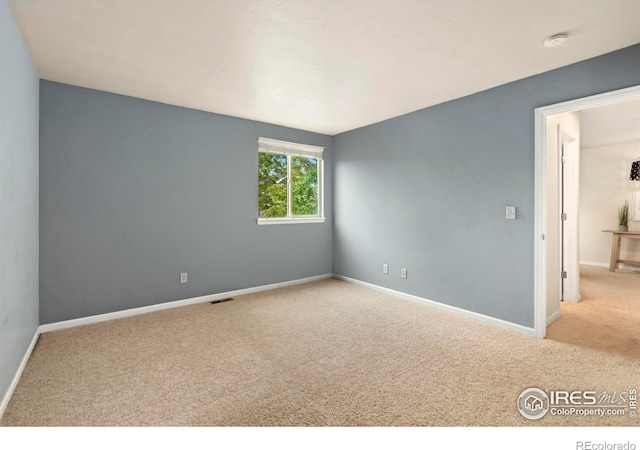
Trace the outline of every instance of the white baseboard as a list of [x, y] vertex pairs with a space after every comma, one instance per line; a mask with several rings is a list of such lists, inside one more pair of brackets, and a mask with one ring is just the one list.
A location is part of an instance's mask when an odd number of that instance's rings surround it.
[[4, 396], [0, 405], [0, 417], [1, 419], [9, 402], [25, 368], [33, 350], [41, 333], [40, 327], [38, 327], [35, 333], [29, 346], [26, 351], [7, 391]]
[[325, 274], [323, 275], [243, 289], [170, 302], [154, 305], [92, 316], [42, 325], [38, 327], [30, 344], [11, 383], [0, 404], [0, 418], [1, 418], [10, 400], [23, 372], [40, 335], [43, 333], [75, 327], [95, 323], [152, 312], [200, 303], [225, 299], [231, 297], [250, 294], [280, 288], [332, 278], [334, 274]]
[[548, 327], [550, 325], [558, 319], [560, 318], [560, 311], [557, 311], [548, 317], [546, 322]]
[[500, 319], [448, 305], [431, 300], [394, 290], [376, 285], [340, 275], [334, 274], [334, 278], [358, 285], [370, 288], [409, 300], [419, 302], [446, 311], [450, 312], [476, 320], [483, 323], [518, 332], [535, 338], [535, 329], [527, 327]]
[[326, 274], [284, 282], [225, 292], [169, 302], [119, 311], [63, 321], [42, 325], [39, 330], [43, 333], [65, 329], [90, 324], [148, 313], [163, 310], [201, 303], [225, 299], [231, 297], [261, 292], [325, 279], [332, 278], [334, 274]]
[[579, 261], [579, 265], [584, 265], [600, 267], [604, 267], [608, 268], [609, 266], [609, 264], [607, 263], [603, 263], [587, 261], [581, 261], [583, 260]]
[[[579, 261], [580, 266], [581, 265], [594, 266], [598, 267], [609, 268], [611, 264], [607, 263], [603, 263], [587, 261]], [[620, 264], [618, 269], [622, 269], [636, 271], [640, 271], [640, 267], [633, 266], [629, 266], [624, 264]]]

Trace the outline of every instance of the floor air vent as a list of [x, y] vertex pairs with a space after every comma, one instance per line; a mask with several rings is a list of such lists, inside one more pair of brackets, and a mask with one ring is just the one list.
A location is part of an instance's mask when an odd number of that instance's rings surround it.
[[230, 301], [235, 299], [232, 298], [228, 298], [224, 299], [216, 300], [210, 302], [211, 304], [215, 304]]

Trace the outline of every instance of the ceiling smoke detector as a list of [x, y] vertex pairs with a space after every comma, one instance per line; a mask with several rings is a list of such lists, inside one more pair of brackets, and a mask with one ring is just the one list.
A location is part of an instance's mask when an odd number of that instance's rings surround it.
[[550, 48], [557, 47], [562, 45], [567, 41], [568, 37], [569, 36], [565, 33], [559, 33], [561, 34], [557, 34], [547, 37], [544, 41], [544, 46], [548, 48]]

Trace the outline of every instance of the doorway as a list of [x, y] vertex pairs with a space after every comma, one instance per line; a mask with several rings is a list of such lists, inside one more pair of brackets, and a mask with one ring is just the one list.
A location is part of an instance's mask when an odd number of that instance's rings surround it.
[[564, 300], [579, 301], [578, 228], [580, 132], [580, 117], [577, 111], [549, 115], [546, 119], [546, 141], [547, 151], [546, 174], [546, 187], [547, 191], [546, 206], [547, 278], [546, 323], [547, 327], [561, 316], [560, 302]]
[[[557, 180], [555, 186], [559, 188], [562, 169], [562, 164], [557, 165], [557, 161], [561, 161], [560, 154], [555, 158], [548, 158], [555, 148], [560, 153], [563, 146], [567, 152], [567, 160], [570, 161], [573, 153], [578, 160], [578, 164], [572, 167], [568, 165], [564, 171], [564, 184], [577, 182], [579, 176], [579, 145], [577, 151], [570, 152], [574, 141], [569, 142], [571, 137], [575, 138], [576, 133], [566, 132], [564, 136], [561, 128], [557, 126], [558, 133], [549, 133], [553, 126], [551, 119], [556, 115], [567, 114], [581, 110], [640, 98], [640, 85], [629, 88], [539, 108], [535, 110], [535, 246], [534, 285], [534, 327], [536, 337], [545, 338], [548, 321], [559, 318], [559, 307], [556, 314], [554, 297], [571, 295], [575, 293], [579, 296], [578, 248], [577, 233], [578, 208], [577, 189], [575, 195], [575, 208], [574, 215], [576, 235], [565, 241], [571, 233], [563, 234], [561, 228], [572, 225], [561, 223], [552, 216], [562, 214], [560, 203], [564, 209], [572, 208], [557, 192], [553, 192], [554, 172]], [[563, 284], [560, 280], [565, 267], [570, 268], [575, 264], [575, 278]], [[572, 243], [574, 241], [575, 258], [572, 253]], [[550, 143], [549, 136], [558, 136]], [[571, 211], [566, 211], [568, 219], [571, 215]], [[557, 290], [553, 287], [557, 278]], [[574, 297], [574, 301], [578, 301], [580, 297]], [[569, 180], [574, 175], [576, 180]]]

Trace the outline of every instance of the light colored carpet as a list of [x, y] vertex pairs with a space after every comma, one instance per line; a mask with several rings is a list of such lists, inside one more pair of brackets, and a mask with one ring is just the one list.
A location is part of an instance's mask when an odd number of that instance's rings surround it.
[[408, 426], [639, 425], [628, 417], [546, 417], [535, 422], [522, 418], [516, 408], [517, 397], [524, 388], [626, 390], [639, 384], [640, 361], [551, 340], [540, 340], [483, 324], [426, 306], [334, 279], [241, 297], [227, 303], [196, 305], [44, 334], [40, 338], [1, 423], [7, 426], [170, 426]]
[[547, 338], [570, 344], [640, 360], [640, 271], [619, 271], [612, 273], [605, 268], [589, 266], [580, 266], [582, 301], [578, 303], [568, 302], [561, 302], [561, 318], [548, 327]]

